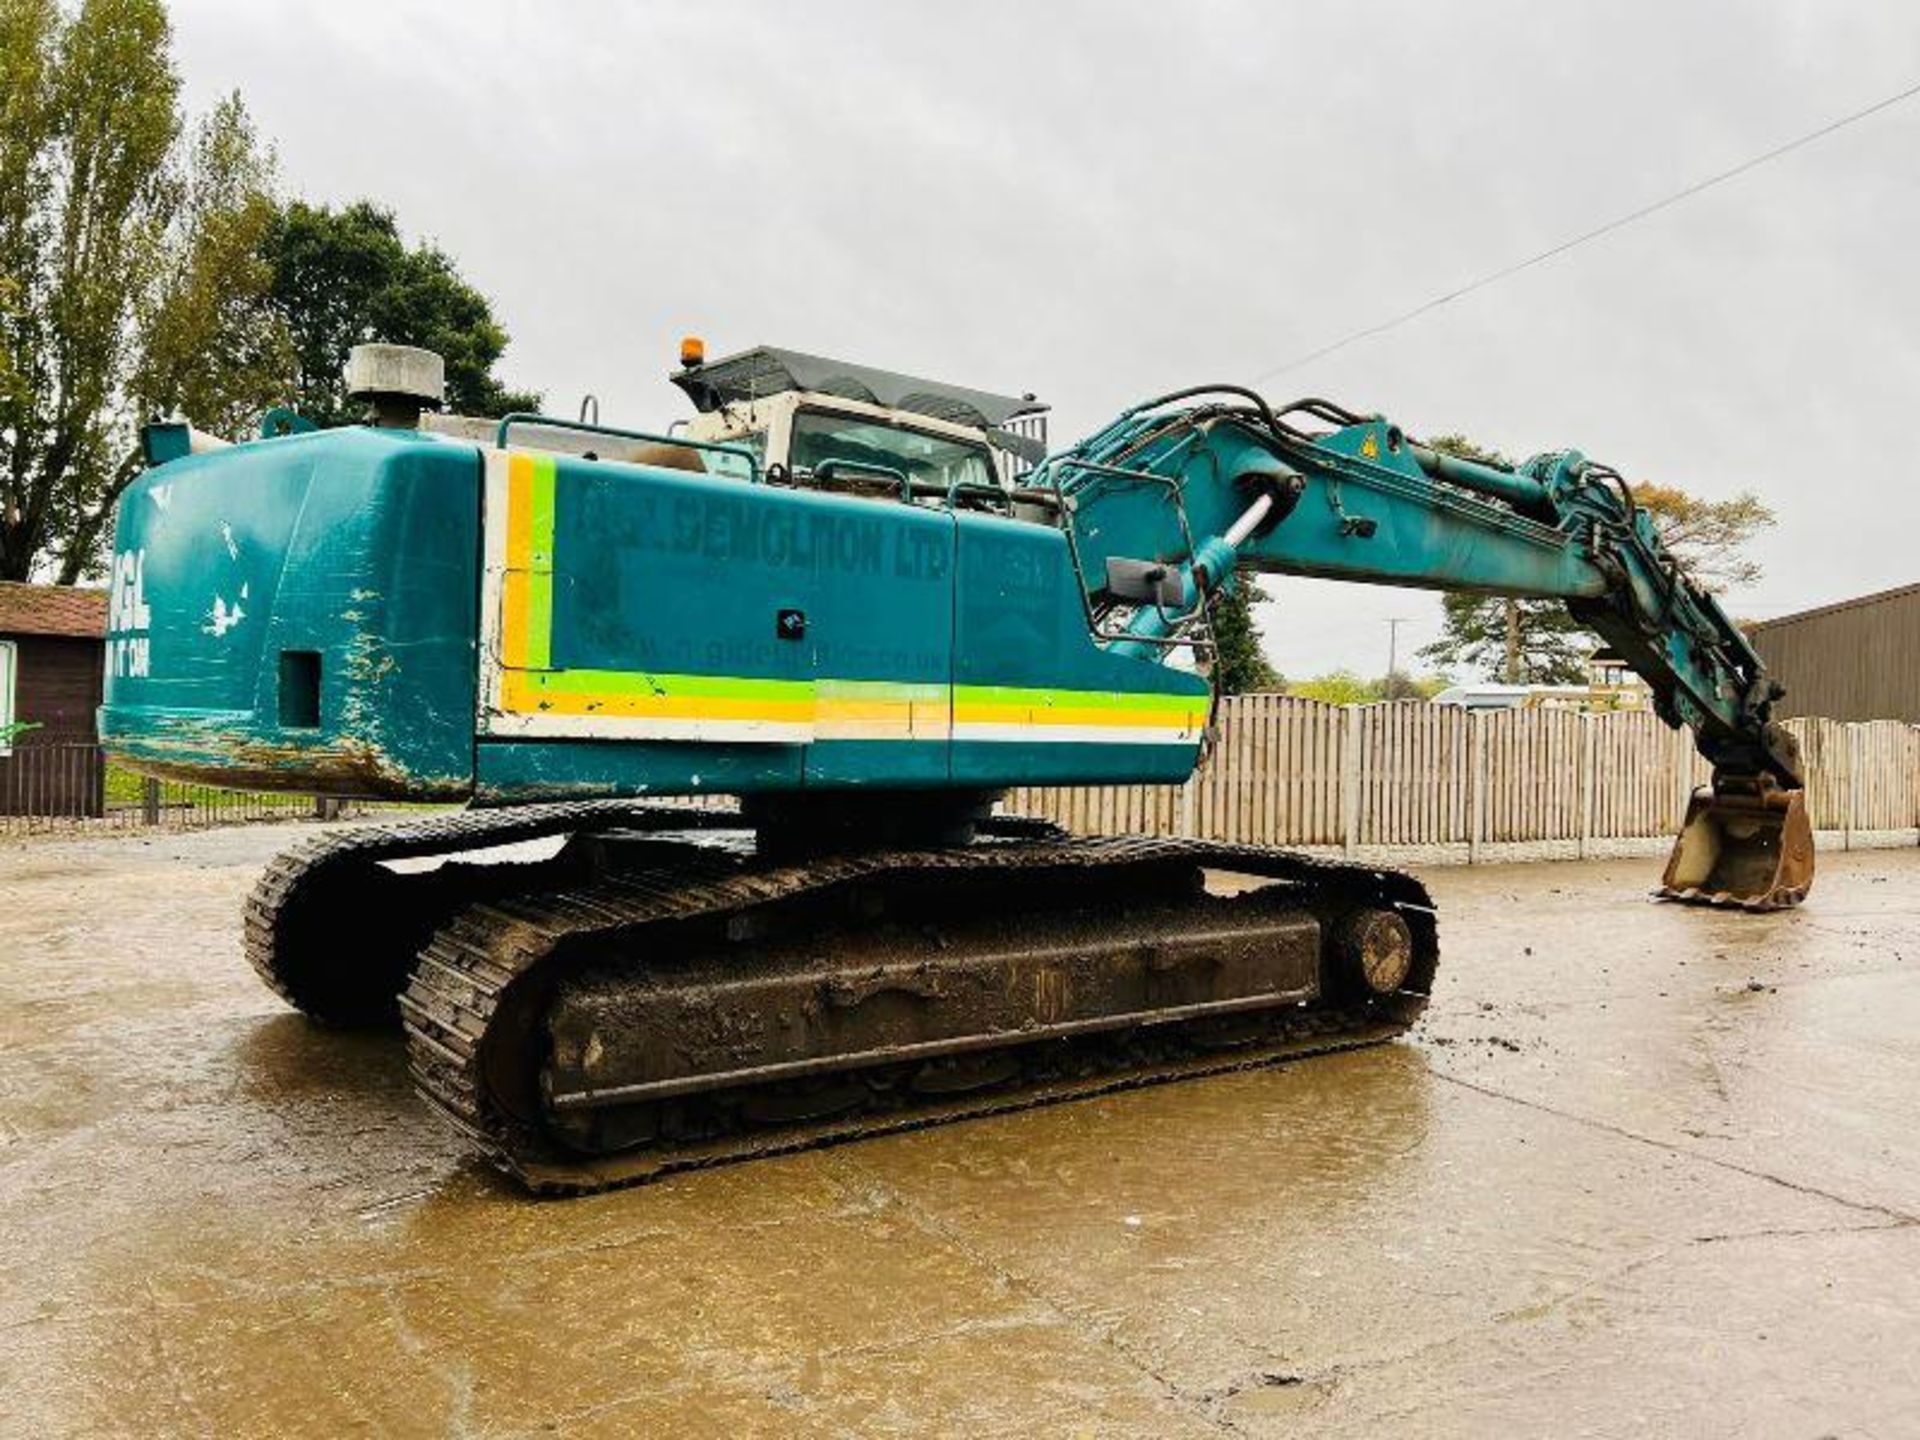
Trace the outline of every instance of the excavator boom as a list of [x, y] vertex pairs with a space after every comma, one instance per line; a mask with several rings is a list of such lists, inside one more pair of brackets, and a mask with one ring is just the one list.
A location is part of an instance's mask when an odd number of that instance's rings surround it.
[[[1180, 393], [1136, 408], [1048, 464], [1030, 482], [1059, 492], [1074, 517], [1075, 555], [1097, 611], [1120, 611], [1143, 596], [1136, 577], [1149, 572], [1173, 604], [1136, 605], [1114, 643], [1142, 654], [1204, 624], [1206, 609], [1242, 570], [1560, 600], [1650, 685], [1655, 711], [1671, 726], [1688, 725], [1713, 771], [1713, 784], [1694, 798], [1662, 883], [1669, 897], [1766, 909], [1797, 904], [1811, 886], [1813, 857], [1797, 743], [1770, 715], [1781, 690], [1713, 596], [1688, 577], [1619, 473], [1572, 450], [1542, 454], [1511, 470], [1452, 455], [1415, 441], [1386, 419], [1360, 415], [1323, 400], [1305, 400], [1276, 413], [1257, 396], [1228, 386]], [[1173, 501], [1190, 544], [1165, 544], [1148, 563], [1124, 553], [1141, 535], [1167, 534], [1167, 521], [1154, 513]]]

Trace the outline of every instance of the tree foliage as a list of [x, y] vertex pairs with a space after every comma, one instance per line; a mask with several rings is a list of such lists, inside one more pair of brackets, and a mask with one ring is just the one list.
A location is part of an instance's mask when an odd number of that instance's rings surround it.
[[195, 128], [179, 112], [179, 80], [169, 58], [170, 27], [160, 0], [86, 0], [71, 15], [52, 0], [0, 0], [0, 578], [20, 580], [47, 569], [66, 584], [94, 572], [113, 502], [139, 469], [136, 425], [149, 412], [179, 410], [216, 432], [273, 401], [286, 368], [283, 330], [264, 300], [267, 274], [256, 253], [270, 216], [271, 157], [262, 153], [237, 96], [219, 105]]
[[1750, 585], [1761, 579], [1762, 567], [1743, 550], [1759, 533], [1777, 523], [1774, 512], [1752, 492], [1741, 492], [1725, 500], [1706, 500], [1674, 487], [1642, 482], [1631, 487], [1635, 503], [1651, 513], [1662, 542], [1695, 581], [1713, 592]]
[[1284, 688], [1287, 695], [1341, 705], [1378, 703], [1391, 698], [1410, 700], [1428, 700], [1448, 686], [1447, 678], [1436, 675], [1411, 675], [1398, 671], [1391, 677], [1363, 678], [1352, 670], [1338, 669], [1316, 677], [1287, 683]]
[[365, 200], [337, 209], [294, 201], [280, 213], [265, 239], [263, 254], [273, 276], [272, 296], [291, 333], [297, 359], [296, 404], [302, 414], [324, 426], [360, 418], [345, 393], [342, 373], [352, 346], [369, 341], [414, 345], [438, 352], [446, 361], [448, 407], [460, 413], [490, 416], [539, 407], [539, 395], [510, 391], [491, 373], [509, 341], [485, 297], [461, 277], [450, 258], [433, 244], [405, 245], [394, 213]]
[[[1442, 636], [1417, 652], [1421, 659], [1448, 669], [1462, 668], [1514, 684], [1573, 684], [1584, 678], [1586, 654], [1591, 647], [1584, 632], [1558, 600], [1519, 599], [1454, 592], [1442, 595], [1443, 623]], [[1471, 461], [1508, 468], [1513, 463], [1500, 453], [1478, 445], [1463, 435], [1449, 434], [1432, 439], [1433, 448]]]
[[137, 427], [156, 414], [179, 415], [215, 435], [241, 439], [262, 410], [302, 398], [319, 421], [349, 419], [339, 377], [350, 344], [371, 338], [429, 346], [447, 356], [450, 402], [475, 413], [495, 414], [536, 400], [508, 392], [490, 373], [508, 339], [486, 303], [436, 247], [402, 245], [392, 214], [364, 204], [336, 212], [296, 204], [282, 212], [274, 195], [274, 165], [236, 94], [192, 125], [183, 116], [163, 0], [0, 0], [0, 580], [49, 576], [67, 584], [97, 573], [115, 501], [141, 468]]
[[1442, 636], [1417, 652], [1424, 661], [1450, 669], [1461, 669], [1512, 684], [1556, 685], [1579, 684], [1586, 678], [1587, 656], [1594, 646], [1590, 636], [1559, 600], [1513, 599], [1456, 592], [1442, 595], [1443, 623]]
[[[1419, 651], [1420, 658], [1441, 666], [1462, 668], [1513, 684], [1582, 684], [1594, 642], [1559, 600], [1511, 599], [1452, 592], [1443, 597], [1442, 637]], [[1774, 513], [1750, 491], [1719, 501], [1703, 499], [1677, 488], [1644, 482], [1632, 487], [1635, 503], [1650, 513], [1664, 545], [1697, 582], [1712, 590], [1751, 584], [1760, 577], [1761, 568], [1743, 549], [1756, 535], [1774, 523]], [[1433, 447], [1465, 458], [1505, 466], [1511, 462], [1458, 434], [1432, 440]]]
[[1215, 603], [1211, 618], [1216, 653], [1214, 673], [1220, 693], [1225, 695], [1270, 691], [1280, 688], [1281, 678], [1265, 657], [1252, 606], [1267, 598], [1252, 574], [1241, 574], [1231, 592]]

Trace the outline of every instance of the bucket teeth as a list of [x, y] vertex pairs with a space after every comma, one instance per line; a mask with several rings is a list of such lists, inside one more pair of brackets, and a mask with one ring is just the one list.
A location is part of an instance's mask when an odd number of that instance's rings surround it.
[[1676, 900], [1760, 910], [1788, 909], [1803, 901], [1811, 888], [1815, 866], [1813, 837], [1803, 790], [1784, 788], [1765, 775], [1747, 781], [1717, 778], [1714, 786], [1695, 791], [1667, 864], [1659, 895]]

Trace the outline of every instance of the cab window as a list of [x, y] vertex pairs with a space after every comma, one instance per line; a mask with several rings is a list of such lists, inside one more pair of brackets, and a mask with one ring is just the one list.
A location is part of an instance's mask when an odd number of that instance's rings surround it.
[[794, 471], [811, 470], [833, 459], [849, 465], [865, 464], [905, 473], [911, 480], [947, 489], [957, 483], [963, 486], [996, 486], [996, 478], [988, 452], [983, 446], [863, 419], [819, 411], [802, 411], [794, 417], [788, 460]]
[[[740, 479], [751, 479], [752, 467], [742, 457], [716, 450], [701, 451], [702, 461], [709, 473]], [[747, 451], [761, 464], [765, 464], [767, 439], [766, 431], [751, 431], [745, 433], [718, 437], [715, 443]]]

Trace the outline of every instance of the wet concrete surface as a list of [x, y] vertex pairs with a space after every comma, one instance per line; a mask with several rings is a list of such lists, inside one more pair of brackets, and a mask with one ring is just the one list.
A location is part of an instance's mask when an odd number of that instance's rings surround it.
[[1374, 1050], [716, 1170], [589, 1200], [532, 1202], [472, 1163], [411, 1095], [397, 1043], [316, 1033], [257, 986], [238, 955], [237, 908], [266, 855], [310, 828], [274, 826], [175, 838], [39, 843], [0, 850], [0, 1422], [5, 1434], [766, 1434], [1903, 1435], [1920, 1433], [1920, 1169], [1911, 1138], [1920, 1078], [1920, 851], [1828, 855], [1807, 909], [1761, 918], [1653, 905], [1645, 860], [1430, 871], [1443, 916], [1440, 992], [1417, 1039]]

